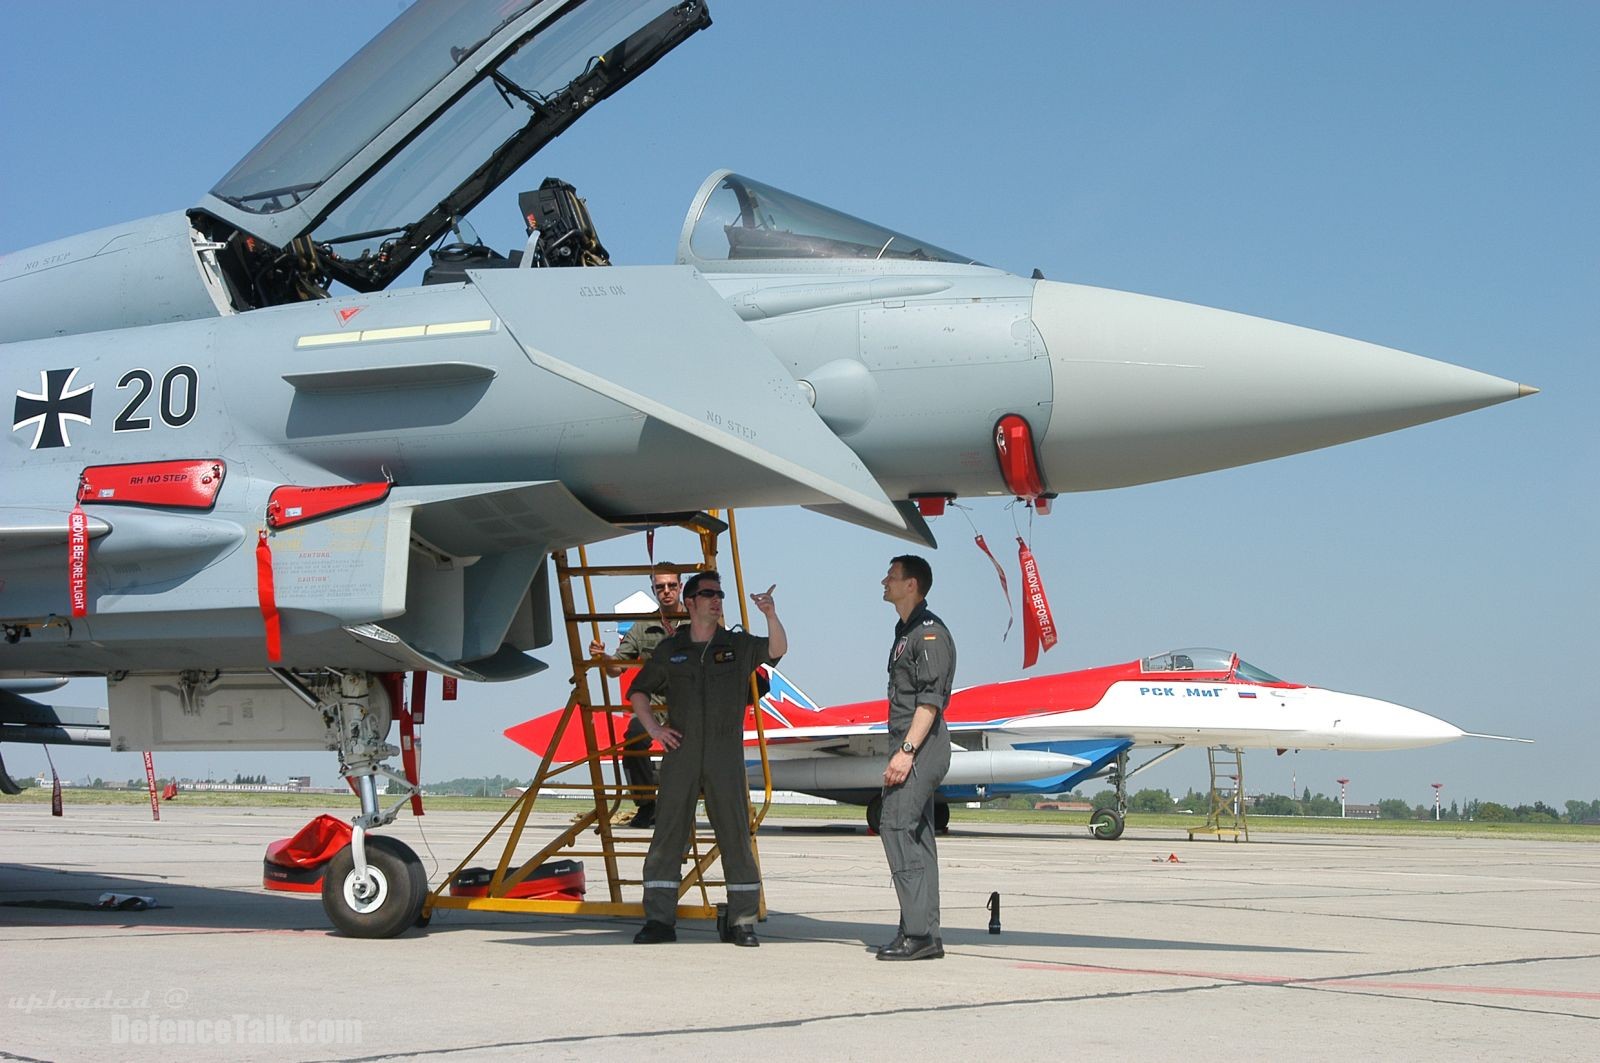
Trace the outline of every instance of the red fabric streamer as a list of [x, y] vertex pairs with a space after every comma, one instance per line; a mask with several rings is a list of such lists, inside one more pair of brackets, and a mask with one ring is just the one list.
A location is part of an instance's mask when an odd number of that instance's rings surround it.
[[259, 532], [258, 545], [256, 549], [259, 606], [264, 620], [266, 644], [269, 660], [274, 663], [281, 662], [281, 627], [278, 609], [276, 604], [272, 560], [267, 530], [263, 529]]
[[[420, 740], [416, 727], [421, 722], [426, 689], [426, 671], [418, 670], [413, 675], [411, 704], [407, 704], [405, 697], [405, 675], [399, 672], [384, 673], [379, 677], [390, 699], [394, 718], [399, 724], [403, 771], [408, 781], [418, 786], [420, 778]], [[413, 814], [424, 815], [420, 791], [410, 797]]]
[[153, 765], [153, 757], [151, 752], [147, 751], [143, 754], [146, 773], [148, 790], [153, 820], [160, 821], [160, 812], [156, 778]]
[[88, 613], [87, 596], [87, 567], [89, 540], [86, 517], [80, 504], [76, 504], [69, 517], [69, 587], [72, 618], [86, 617]]
[[412, 684], [411, 711], [415, 724], [419, 726], [425, 723], [426, 708], [427, 678], [429, 674], [426, 670], [419, 669], [412, 672], [411, 680]]
[[1008, 622], [1006, 630], [1002, 637], [1003, 641], [1008, 637], [1014, 623], [1014, 609], [1010, 598], [1008, 582], [1002, 566], [994, 556], [981, 534], [975, 534], [975, 542], [979, 549], [986, 555], [993, 565], [1007, 602], [1007, 607]]
[[1025, 631], [1023, 668], [1033, 667], [1041, 651], [1047, 651], [1055, 646], [1058, 639], [1051, 612], [1036, 560], [1024, 540], [1018, 535], [1019, 558], [1024, 584], [1024, 611]]

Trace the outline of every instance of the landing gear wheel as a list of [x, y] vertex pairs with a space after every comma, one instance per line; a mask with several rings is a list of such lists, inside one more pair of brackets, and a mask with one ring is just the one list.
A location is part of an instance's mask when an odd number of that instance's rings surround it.
[[365, 839], [368, 875], [364, 881], [355, 874], [352, 849], [347, 844], [329, 863], [323, 880], [322, 895], [324, 909], [337, 930], [345, 935], [362, 938], [387, 938], [396, 936], [418, 923], [427, 890], [427, 878], [419, 858], [409, 846], [388, 836], [368, 834]]
[[1094, 810], [1090, 818], [1090, 832], [1094, 838], [1102, 840], [1118, 840], [1122, 835], [1125, 827], [1123, 816], [1113, 808], [1102, 808]]
[[882, 808], [882, 796], [876, 796], [870, 799], [866, 807], [866, 817], [869, 830], [874, 833], [879, 833], [880, 829]]
[[948, 804], [944, 802], [936, 802], [934, 819], [936, 832], [941, 833], [948, 833], [950, 818], [950, 809]]

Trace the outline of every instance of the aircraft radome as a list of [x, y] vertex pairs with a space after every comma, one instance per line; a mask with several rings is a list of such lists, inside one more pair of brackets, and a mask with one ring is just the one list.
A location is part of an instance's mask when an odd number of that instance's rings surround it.
[[[118, 749], [335, 749], [362, 796], [350, 890], [328, 892], [330, 917], [350, 934], [392, 932], [410, 921], [378, 910], [363, 832], [391, 821], [373, 782], [391, 755], [388, 677], [421, 669], [470, 680], [512, 680], [545, 667], [528, 652], [551, 642], [545, 562], [552, 551], [622, 535], [655, 516], [713, 507], [803, 505], [914, 541], [932, 541], [918, 508], [1003, 490], [1045, 509], [1056, 494], [1128, 486], [1241, 465], [1399, 429], [1529, 394], [1517, 383], [1362, 342], [1195, 305], [1019, 276], [728, 171], [712, 173], [691, 203], [673, 265], [615, 268], [572, 186], [551, 179], [521, 198], [533, 239], [510, 255], [463, 238], [462, 217], [560, 133], [712, 22], [701, 0], [421, 0], [337, 71], [192, 206], [0, 257], [0, 374], [15, 405], [0, 470], [0, 677], [108, 676], [109, 722], [0, 689], [6, 739], [88, 728]], [[424, 253], [432, 260], [421, 287], [391, 286]], [[654, 371], [667, 361], [696, 367], [680, 376]]]

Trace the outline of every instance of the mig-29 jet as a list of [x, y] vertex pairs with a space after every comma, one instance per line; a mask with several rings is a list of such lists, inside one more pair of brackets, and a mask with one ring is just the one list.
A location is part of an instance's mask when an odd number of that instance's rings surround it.
[[[1376, 751], [1420, 748], [1468, 737], [1520, 742], [1525, 740], [1466, 732], [1440, 718], [1391, 702], [1284, 680], [1248, 663], [1232, 651], [1190, 647], [1113, 665], [956, 689], [944, 712], [954, 750], [936, 804], [936, 825], [942, 830], [949, 821], [949, 802], [985, 800], [1017, 794], [1056, 794], [1102, 778], [1114, 788], [1116, 802], [1094, 809], [1089, 821], [1093, 837], [1114, 841], [1123, 833], [1128, 780], [1186, 746], [1244, 749]], [[885, 700], [822, 706], [776, 668], [765, 668], [769, 689], [760, 699], [765, 735], [758, 734], [753, 708], [747, 711], [744, 728], [747, 764], [753, 789], [766, 785], [758, 743], [764, 738], [772, 787], [865, 806], [868, 826], [876, 831], [881, 810], [883, 768], [896, 746], [887, 729]], [[556, 711], [506, 730], [507, 737], [543, 757], [563, 715]], [[556, 764], [580, 763], [587, 754], [580, 734], [569, 728], [553, 754]], [[614, 713], [606, 734], [623, 734], [628, 717]], [[1157, 751], [1130, 768], [1130, 756], [1138, 746]]]
[[[673, 265], [615, 268], [573, 187], [553, 178], [521, 195], [529, 243], [502, 252], [465, 237], [467, 213], [570, 125], [712, 23], [703, 0], [418, 0], [309, 96], [193, 206], [0, 256], [0, 390], [14, 402], [0, 473], [0, 679], [106, 676], [109, 722], [0, 687], [0, 734], [94, 737], [119, 749], [334, 749], [362, 799], [346, 873], [323, 894], [331, 919], [350, 934], [397, 934], [420, 908], [421, 865], [407, 847], [366, 833], [397, 815], [379, 804], [376, 777], [404, 778], [385, 764], [398, 675], [419, 669], [479, 682], [518, 679], [545, 667], [531, 652], [551, 642], [547, 561], [552, 551], [624, 535], [665, 516], [715, 507], [798, 505], [931, 545], [923, 515], [951, 498], [1007, 493], [1045, 508], [1056, 494], [1140, 484], [1266, 460], [1415, 425], [1529, 394], [1517, 383], [1353, 340], [1198, 306], [1012, 274], [732, 172], [712, 173], [691, 204]], [[429, 255], [420, 287], [393, 283]]]

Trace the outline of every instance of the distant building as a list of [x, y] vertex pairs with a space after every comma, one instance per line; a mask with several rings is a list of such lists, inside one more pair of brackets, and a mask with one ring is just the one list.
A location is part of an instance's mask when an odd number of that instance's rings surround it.
[[1367, 819], [1380, 819], [1379, 807], [1375, 804], [1363, 804], [1347, 803], [1344, 807], [1344, 818]]
[[1066, 812], [1089, 812], [1094, 810], [1091, 802], [1078, 800], [1064, 801], [1058, 800], [1056, 801], [1045, 801], [1037, 802], [1034, 806], [1035, 810]]

